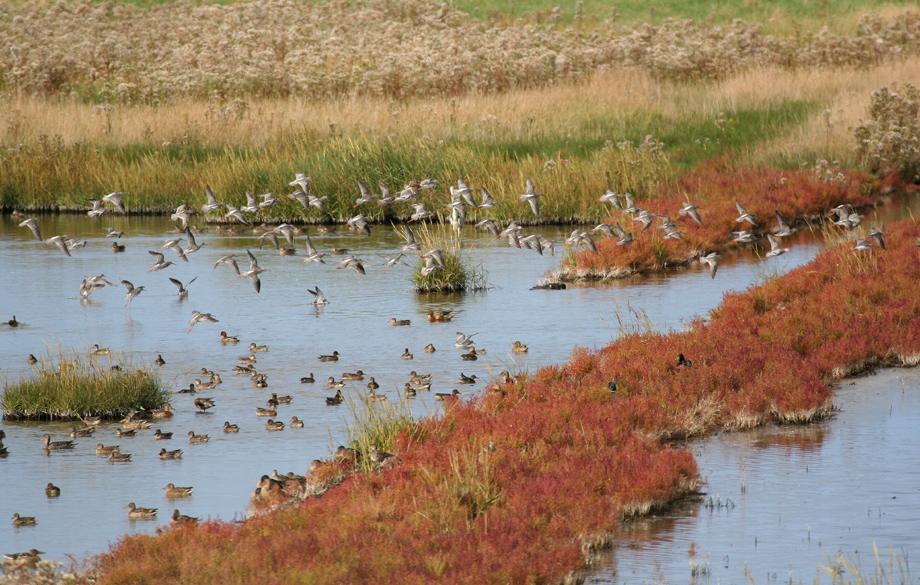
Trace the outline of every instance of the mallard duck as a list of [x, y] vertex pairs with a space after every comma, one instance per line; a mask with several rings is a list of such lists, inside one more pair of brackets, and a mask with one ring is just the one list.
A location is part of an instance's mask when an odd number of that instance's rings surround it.
[[155, 433], [155, 440], [168, 440], [173, 438], [173, 432], [163, 432], [158, 428]]
[[30, 365], [34, 365], [36, 364], [38, 360], [37, 359], [33, 354], [29, 354], [29, 356], [27, 360]]
[[392, 326], [407, 326], [411, 325], [411, 320], [398, 320], [394, 318], [391, 318], [389, 322]]
[[80, 438], [91, 437], [94, 433], [96, 431], [95, 427], [82, 427], [78, 428], [73, 426], [70, 436], [74, 438]]
[[60, 496], [61, 492], [60, 488], [54, 485], [53, 483], [49, 482], [45, 489], [46, 496], [49, 498], [55, 498]]
[[156, 508], [146, 508], [138, 507], [132, 502], [124, 508], [129, 509], [128, 515], [129, 519], [139, 519], [152, 518], [156, 517], [158, 509]]
[[340, 404], [345, 400], [339, 388], [334, 396], [330, 397], [326, 397], [326, 405], [336, 405]]
[[208, 368], [202, 367], [199, 371], [200, 375], [204, 378], [206, 377], [209, 378], [213, 377], [215, 374], [215, 372], [207, 369]]
[[410, 382], [414, 383], [421, 382], [426, 383], [431, 381], [431, 374], [419, 374], [413, 370], [409, 375]]
[[240, 365], [236, 365], [233, 369], [233, 374], [250, 374], [256, 371], [254, 366], [250, 365], [244, 366]]
[[427, 353], [434, 353], [436, 350], [433, 344], [429, 343], [423, 350]]
[[220, 331], [221, 339], [221, 343], [228, 344], [232, 344], [239, 343], [238, 337], [234, 336], [230, 336], [224, 331]]
[[348, 249], [342, 248], [333, 247], [330, 249], [330, 253], [334, 255], [344, 255], [348, 253]]
[[435, 393], [435, 400], [439, 401], [443, 401], [447, 398], [452, 397], [456, 397], [460, 395], [459, 390], [455, 389], [450, 393]]
[[100, 416], [87, 416], [82, 418], [82, 426], [86, 427], [87, 426], [96, 426], [101, 425], [102, 419]]
[[407, 349], [406, 347], [404, 352], [401, 356], [402, 359], [409, 360], [413, 359], [413, 354], [409, 352], [408, 347]]
[[190, 443], [203, 443], [209, 441], [209, 436], [206, 434], [195, 434], [193, 431], [189, 431], [187, 435], [189, 438]]
[[408, 400], [408, 398], [416, 396], [417, 392], [409, 383], [405, 383], [404, 388], [404, 395]]
[[150, 428], [150, 423], [146, 421], [142, 420], [126, 420], [122, 422], [122, 428], [126, 431], [144, 430]]
[[340, 388], [345, 386], [345, 383], [342, 381], [336, 381], [332, 375], [327, 380], [327, 387], [332, 388]]
[[528, 346], [524, 345], [519, 341], [514, 341], [512, 344], [512, 352], [519, 353], [524, 353], [528, 352]]
[[364, 377], [364, 372], [360, 369], [353, 373], [345, 372], [342, 375], [342, 380], [350, 380], [363, 381]]
[[308, 376], [302, 377], [300, 380], [301, 383], [313, 383], [315, 382], [315, 378], [313, 373], [311, 372]]
[[468, 361], [474, 361], [478, 359], [478, 356], [475, 347], [470, 346], [468, 352], [461, 354], [461, 359]]
[[164, 460], [175, 459], [182, 459], [182, 450], [180, 449], [169, 451], [164, 448], [162, 448], [158, 455], [159, 458]]
[[387, 400], [387, 396], [379, 394], [376, 393], [376, 390], [371, 389], [368, 398], [371, 401], [383, 401]]
[[238, 425], [229, 423], [229, 421], [225, 421], [223, 428], [224, 433], [238, 433], [239, 429]]
[[370, 379], [366, 387], [370, 390], [375, 390], [379, 388], [379, 384], [375, 381], [374, 377], [370, 377]]
[[213, 398], [196, 398], [194, 401], [194, 405], [198, 408], [200, 413], [204, 413], [208, 409], [214, 407], [215, 403]]
[[464, 375], [461, 371], [460, 377], [457, 381], [462, 384], [474, 384], [477, 378], [477, 375], [468, 376]]
[[198, 392], [195, 388], [195, 384], [191, 383], [188, 388], [184, 388], [178, 391], [177, 393], [182, 394], [194, 394]]
[[102, 348], [97, 344], [92, 345], [92, 353], [95, 355], [110, 355], [110, 348]]
[[179, 509], [175, 509], [170, 519], [170, 525], [175, 526], [188, 523], [190, 524], [194, 524], [198, 522], [200, 518], [180, 514]]
[[431, 322], [446, 322], [451, 321], [452, 317], [450, 311], [436, 310], [432, 310], [428, 312], [428, 320]]
[[273, 407], [267, 408], [257, 407], [255, 410], [256, 416], [262, 416], [273, 417], [277, 416], [277, 410]]
[[44, 444], [44, 450], [63, 450], [72, 449], [76, 446], [75, 442], [71, 440], [59, 441], [50, 441], [51, 438], [49, 434], [44, 434], [42, 437]]
[[154, 409], [150, 411], [151, 417], [155, 419], [162, 419], [174, 417], [174, 413], [172, 409], [171, 404], [167, 403], [162, 409]]
[[692, 362], [686, 359], [684, 355], [681, 352], [678, 357], [677, 367], [683, 367], [692, 368]]
[[119, 244], [117, 242], [113, 242], [112, 245], [112, 249], [113, 253], [115, 253], [124, 252], [126, 248], [125, 245]]
[[4, 566], [16, 569], [34, 568], [40, 560], [39, 554], [40, 555], [45, 553], [34, 548], [27, 552], [5, 554], [3, 558]]
[[283, 256], [290, 255], [294, 255], [297, 251], [293, 248], [280, 247], [279, 250], [279, 255]]
[[14, 527], [28, 526], [35, 526], [37, 523], [35, 517], [20, 516], [18, 513], [14, 513], [13, 518], [12, 516]]
[[177, 487], [172, 483], [170, 483], [162, 489], [166, 490], [165, 496], [170, 499], [191, 497], [194, 490], [193, 487]]
[[289, 395], [285, 395], [279, 396], [275, 393], [272, 393], [271, 400], [275, 400], [277, 404], [290, 404], [292, 401], [292, 397]]
[[270, 418], [266, 424], [266, 429], [270, 431], [279, 431], [283, 430], [285, 425], [282, 421], [276, 421]]
[[297, 416], [293, 416], [291, 421], [289, 424], [291, 428], [304, 428], [304, 421], [300, 420]]
[[114, 452], [110, 454], [108, 458], [109, 462], [114, 462], [112, 463], [121, 462], [129, 462], [131, 459], [131, 454], [127, 454], [119, 452]]
[[318, 359], [325, 362], [330, 361], [338, 361], [339, 357], [339, 353], [336, 351], [332, 351], [334, 352], [330, 355], [322, 355], [318, 356]]
[[266, 345], [257, 345], [253, 342], [251, 342], [249, 348], [250, 352], [267, 352], [268, 350], [268, 346]]
[[98, 443], [96, 449], [96, 455], [103, 455], [107, 456], [113, 454], [111, 453], [120, 451], [120, 446], [106, 446], [102, 443]]
[[210, 377], [210, 381], [211, 385], [216, 386], [220, 384], [222, 384], [222, 380], [219, 374], [213, 373]]
[[376, 445], [371, 445], [368, 450], [367, 456], [372, 462], [377, 464], [381, 464], [388, 459], [393, 457], [393, 455], [384, 451], [378, 449]]
[[212, 382], [204, 382], [200, 379], [196, 378], [193, 384], [196, 390], [211, 390], [216, 388], [216, 384]]
[[136, 434], [136, 430], [125, 430], [120, 428], [116, 430], [116, 436], [120, 438], [125, 437], [134, 437]]
[[414, 390], [429, 391], [431, 387], [431, 382], [426, 382], [416, 381], [413, 385]]
[[242, 357], [238, 358], [238, 363], [243, 364], [252, 364], [257, 363], [257, 361], [256, 357], [252, 354], [250, 356], [246, 357]]

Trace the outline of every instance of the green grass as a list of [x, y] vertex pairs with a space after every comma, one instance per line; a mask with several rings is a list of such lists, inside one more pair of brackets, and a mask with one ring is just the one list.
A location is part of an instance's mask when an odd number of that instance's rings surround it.
[[684, 0], [623, 0], [612, 3], [600, 0], [562, 0], [551, 2], [544, 0], [463, 0], [452, 4], [477, 19], [507, 21], [519, 18], [528, 23], [594, 26], [605, 23], [631, 25], [641, 20], [657, 26], [667, 19], [689, 19], [716, 24], [729, 24], [736, 19], [767, 24], [768, 33], [791, 28], [795, 22], [809, 29], [816, 29], [826, 24], [833, 30], [846, 28], [851, 23], [848, 17], [856, 13], [884, 7], [916, 7], [914, 2], [898, 0], [816, 0], [812, 2], [797, 0], [729, 0], [702, 2], [688, 2]]
[[[147, 370], [134, 368], [123, 355], [101, 356], [65, 350], [59, 346], [52, 349], [34, 366], [30, 377], [12, 382], [3, 380], [4, 391], [0, 403], [6, 419], [69, 419], [97, 416], [116, 418], [123, 416], [133, 408], [140, 407], [147, 409], [160, 408], [168, 402], [169, 393], [161, 387], [158, 379]], [[119, 370], [111, 369], [117, 365]]]

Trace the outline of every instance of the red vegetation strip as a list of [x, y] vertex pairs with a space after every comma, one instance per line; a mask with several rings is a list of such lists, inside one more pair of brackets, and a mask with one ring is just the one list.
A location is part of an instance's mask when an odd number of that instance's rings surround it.
[[[873, 204], [876, 199], [860, 191], [866, 182], [866, 175], [854, 172], [841, 172], [833, 182], [821, 181], [813, 171], [787, 171], [763, 168], [754, 169], [735, 167], [723, 161], [715, 161], [687, 174], [660, 198], [646, 201], [636, 201], [636, 205], [652, 213], [667, 216], [680, 225], [683, 239], [664, 239], [664, 230], [657, 228], [661, 221], [657, 219], [647, 231], [640, 233], [642, 225], [632, 220], [632, 216], [616, 214], [605, 219], [609, 223], [617, 222], [637, 239], [632, 245], [618, 246], [615, 239], [607, 237], [596, 240], [598, 255], [584, 250], [576, 255], [574, 270], [571, 266], [563, 268], [563, 279], [619, 276], [683, 265], [700, 256], [706, 250], [720, 252], [732, 246], [732, 231], [748, 230], [766, 235], [777, 228], [776, 211], [790, 222], [822, 215], [832, 208], [845, 203], [858, 208]], [[739, 201], [757, 220], [761, 227], [754, 230], [748, 222], [734, 223], [739, 215], [734, 201]], [[688, 216], [679, 216], [684, 201], [699, 205], [703, 226], [698, 225]]]
[[[812, 262], [760, 287], [728, 295], [709, 319], [696, 321], [688, 332], [666, 335], [637, 335], [623, 338], [599, 351], [578, 350], [566, 365], [540, 369], [531, 381], [504, 384], [501, 392], [487, 391], [468, 403], [455, 403], [441, 419], [422, 422], [422, 440], [397, 440], [398, 464], [379, 474], [355, 474], [325, 495], [238, 525], [214, 522], [169, 530], [161, 536], [127, 536], [98, 560], [102, 583], [554, 583], [583, 566], [582, 544], [614, 530], [624, 516], [672, 501], [694, 483], [697, 469], [689, 451], [668, 446], [666, 440], [777, 421], [808, 421], [830, 412], [828, 380], [873, 363], [916, 363], [920, 354], [920, 300], [914, 291], [920, 275], [920, 249], [913, 244], [920, 231], [916, 222], [904, 221], [888, 227], [887, 248], [856, 252], [846, 243], [822, 253]], [[676, 367], [678, 352], [692, 360], [692, 367]], [[611, 394], [607, 384], [616, 375], [619, 389]]]

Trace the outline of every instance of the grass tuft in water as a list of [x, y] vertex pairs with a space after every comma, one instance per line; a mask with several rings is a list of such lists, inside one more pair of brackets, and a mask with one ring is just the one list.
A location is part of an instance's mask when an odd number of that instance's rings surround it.
[[30, 377], [13, 382], [3, 381], [3, 393], [0, 403], [5, 419], [71, 419], [97, 415], [106, 418], [119, 418], [135, 407], [149, 409], [163, 407], [168, 401], [169, 392], [161, 387], [158, 378], [147, 370], [137, 368], [121, 353], [101, 357], [85, 351], [66, 350], [59, 345], [49, 348], [34, 367]]
[[444, 292], [460, 292], [481, 291], [488, 288], [487, 275], [481, 264], [474, 266], [471, 260], [473, 245], [464, 250], [461, 230], [454, 229], [449, 223], [440, 222], [435, 224], [422, 224], [416, 227], [414, 233], [425, 251], [440, 250], [444, 263], [443, 268], [429, 275], [423, 275], [423, 270], [426, 266], [426, 260], [420, 259], [412, 278], [414, 289], [417, 293]]

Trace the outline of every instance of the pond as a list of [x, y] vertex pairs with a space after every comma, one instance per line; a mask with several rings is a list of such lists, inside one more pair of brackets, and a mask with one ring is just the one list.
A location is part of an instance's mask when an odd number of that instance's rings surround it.
[[[11, 381], [30, 374], [27, 356], [58, 347], [86, 352], [94, 343], [125, 354], [137, 365], [151, 365], [159, 353], [167, 363], [157, 369], [163, 382], [173, 391], [188, 387], [203, 366], [222, 375], [223, 385], [197, 395], [215, 397], [216, 407], [197, 415], [190, 395], [174, 395], [175, 416], [158, 427], [177, 436], [169, 441], [155, 441], [152, 429], [132, 438], [116, 438], [117, 423], [104, 423], [93, 438], [78, 439], [74, 451], [45, 454], [40, 437], [49, 432], [54, 440], [69, 438], [72, 422], [1, 422], [10, 456], [0, 461], [0, 519], [18, 514], [38, 517], [38, 526], [14, 528], [11, 521], [0, 522], [1, 553], [39, 548], [51, 559], [81, 558], [104, 551], [123, 534], [152, 531], [166, 523], [173, 509], [201, 518], [242, 519], [259, 476], [273, 471], [304, 473], [313, 459], [326, 457], [347, 438], [348, 410], [326, 405], [325, 379], [360, 369], [377, 380], [380, 390], [396, 402], [411, 370], [432, 374], [432, 391], [410, 400], [415, 417], [438, 415], [434, 392], [482, 388], [455, 383], [461, 372], [487, 380], [502, 370], [528, 371], [565, 361], [575, 347], [602, 347], [620, 334], [618, 317], [641, 311], [660, 329], [676, 329], [716, 307], [726, 291], [744, 289], [766, 275], [809, 261], [819, 249], [810, 234], [799, 234], [786, 255], [763, 262], [747, 253], [727, 254], [714, 280], [702, 265], [675, 273], [627, 279], [608, 286], [579, 286], [559, 291], [529, 290], [545, 272], [558, 266], [559, 258], [509, 247], [467, 227], [463, 234], [473, 259], [488, 273], [489, 291], [462, 295], [418, 295], [411, 290], [410, 267], [398, 266], [385, 273], [382, 265], [403, 243], [391, 227], [376, 227], [370, 238], [340, 228], [333, 236], [307, 231], [321, 253], [338, 246], [364, 259], [369, 269], [363, 278], [350, 269], [335, 270], [337, 256], [327, 256], [328, 265], [302, 265], [304, 236], [296, 236], [297, 255], [281, 257], [275, 249], [260, 249], [251, 229], [233, 236], [211, 229], [197, 238], [207, 245], [183, 263], [169, 250], [165, 258], [176, 264], [149, 274], [153, 251], [176, 234], [165, 217], [104, 217], [93, 221], [79, 216], [40, 216], [42, 235], [68, 234], [89, 243], [68, 257], [53, 246], [44, 246], [9, 216], [0, 217], [0, 256], [4, 259], [0, 284], [0, 318], [18, 318], [20, 328], [0, 327], [3, 379]], [[292, 404], [279, 407], [279, 419], [287, 423], [293, 415], [305, 421], [305, 428], [270, 433], [255, 412], [273, 392], [293, 395]], [[249, 248], [265, 269], [260, 293], [225, 266], [213, 267], [218, 258], [231, 252], [244, 259]], [[117, 284], [120, 277], [146, 289], [126, 309], [123, 286], [101, 289], [85, 302], [78, 293], [82, 278], [99, 273]], [[270, 349], [257, 355], [257, 370], [268, 375], [268, 388], [254, 388], [249, 378], [231, 373], [251, 341]], [[453, 343], [459, 330], [489, 352], [476, 362], [462, 361]], [[115, 465], [94, 454], [99, 442], [132, 454], [132, 461]], [[155, 521], [130, 521], [124, 508], [130, 503], [161, 509]], [[126, 252], [113, 254], [104, 226], [125, 231]], [[192, 498], [170, 501], [163, 493], [167, 483], [196, 488]], [[192, 310], [213, 313], [219, 323], [200, 323], [187, 333]], [[428, 323], [429, 309], [452, 309], [452, 323]], [[317, 310], [307, 289], [319, 286], [331, 303]], [[163, 448], [184, 450], [182, 460], [161, 461], [156, 454]], [[540, 232], [560, 243], [572, 228], [541, 228]], [[187, 300], [180, 300], [169, 276], [191, 285]], [[43, 489], [49, 481], [62, 488], [61, 497], [48, 500]], [[188, 444], [188, 431], [212, 436], [207, 444]], [[366, 381], [346, 383], [345, 394], [364, 392]], [[529, 354], [513, 354], [509, 348], [516, 339], [529, 346]], [[239, 337], [239, 345], [221, 344], [220, 330]], [[241, 426], [239, 434], [223, 434], [224, 420]], [[317, 356], [337, 351], [339, 362], [319, 362]], [[409, 327], [390, 327], [390, 318], [412, 320]], [[301, 385], [300, 378], [313, 373], [317, 383]], [[428, 343], [435, 345], [434, 354], [422, 351]], [[407, 348], [415, 359], [399, 358]]]

